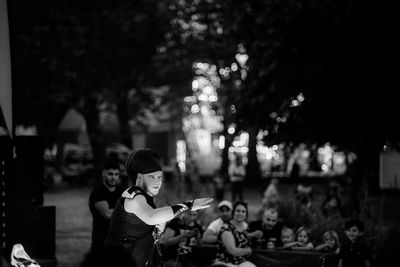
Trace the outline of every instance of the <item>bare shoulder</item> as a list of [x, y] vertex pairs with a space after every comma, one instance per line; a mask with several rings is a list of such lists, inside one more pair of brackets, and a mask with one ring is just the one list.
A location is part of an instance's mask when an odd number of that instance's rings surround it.
[[133, 211], [137, 210], [138, 208], [139, 207], [143, 205], [143, 203], [146, 203], [146, 200], [144, 196], [140, 194], [136, 194], [133, 198], [125, 198], [124, 205], [125, 210], [132, 212]]

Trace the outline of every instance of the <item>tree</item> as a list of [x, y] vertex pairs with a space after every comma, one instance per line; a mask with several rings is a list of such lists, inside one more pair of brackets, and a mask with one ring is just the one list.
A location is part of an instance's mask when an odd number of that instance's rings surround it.
[[[27, 2], [17, 0], [10, 3], [10, 18], [11, 32], [15, 120], [19, 124], [37, 124], [40, 133], [54, 140], [57, 126], [66, 109], [72, 106], [77, 107], [85, 117], [97, 168], [101, 168], [104, 159], [105, 145], [99, 122], [99, 107], [105, 104], [116, 107], [121, 127], [121, 138], [126, 145], [131, 145], [128, 121], [140, 115], [145, 108], [154, 105], [154, 98], [150, 89], [153, 84], [163, 85], [167, 82], [177, 82], [178, 78], [166, 80], [166, 74], [177, 73], [172, 66], [164, 66], [160, 64], [162, 51], [158, 49], [163, 43], [170, 26], [169, 1], [112, 1], [108, 0], [92, 1], [50, 1], [44, 0]], [[181, 83], [186, 83], [187, 77]]]
[[[201, 54], [201, 58], [215, 64], [220, 69], [222, 85], [219, 89], [226, 125], [229, 120], [236, 123], [239, 129], [268, 130], [268, 134], [264, 141], [269, 144], [281, 141], [296, 142], [313, 142], [322, 143], [328, 141], [344, 149], [356, 151], [362, 163], [364, 155], [372, 154], [365, 151], [369, 144], [373, 143], [375, 159], [374, 169], [377, 170], [376, 157], [384, 140], [395, 141], [399, 133], [399, 127], [392, 123], [398, 115], [391, 83], [396, 84], [394, 62], [399, 55], [395, 48], [398, 43], [392, 36], [395, 24], [393, 19], [398, 9], [398, 4], [393, 1], [378, 6], [370, 1], [359, 2], [355, 1], [257, 1], [216, 1], [196, 1], [192, 7], [185, 6], [185, 1], [179, 1], [184, 5], [179, 11], [188, 18], [195, 18], [204, 28], [201, 35], [188, 35], [201, 49], [196, 50]], [[239, 54], [248, 56], [246, 64], [240, 65], [236, 58]], [[367, 89], [375, 91], [379, 88], [380, 94], [366, 94]], [[232, 68], [232, 63], [237, 63], [236, 72]]]

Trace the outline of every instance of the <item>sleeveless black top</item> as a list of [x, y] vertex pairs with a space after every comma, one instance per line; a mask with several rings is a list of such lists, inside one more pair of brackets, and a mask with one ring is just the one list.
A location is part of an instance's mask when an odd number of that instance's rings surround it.
[[[134, 245], [131, 253], [136, 255], [140, 251], [139, 255], [145, 259], [149, 259], [153, 250], [154, 240], [152, 234], [155, 227], [154, 225], [148, 225], [140, 219], [134, 214], [125, 211], [124, 206], [125, 197], [120, 197], [115, 207], [111, 217], [110, 225], [106, 241], [105, 243], [106, 247], [117, 247], [121, 246], [125, 243], [130, 243]], [[128, 194], [133, 194], [133, 198], [138, 195], [143, 195], [146, 199], [146, 201], [151, 207], [156, 208], [152, 197], [147, 194], [142, 188], [135, 186], [128, 189]]]

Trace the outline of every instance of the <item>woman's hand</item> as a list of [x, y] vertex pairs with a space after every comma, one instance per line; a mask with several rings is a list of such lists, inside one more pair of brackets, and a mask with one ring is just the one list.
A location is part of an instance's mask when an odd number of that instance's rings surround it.
[[213, 200], [213, 198], [197, 198], [199, 199], [194, 199], [192, 203], [192, 207], [191, 210], [193, 211], [203, 209], [210, 207], [210, 204]]

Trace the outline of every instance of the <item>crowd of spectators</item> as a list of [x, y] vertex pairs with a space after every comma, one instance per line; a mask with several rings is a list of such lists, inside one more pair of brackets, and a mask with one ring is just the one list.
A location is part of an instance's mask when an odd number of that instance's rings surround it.
[[[367, 246], [362, 241], [364, 230], [364, 225], [362, 221], [355, 219], [349, 220], [343, 225], [344, 231], [340, 232], [327, 225], [325, 230], [317, 232], [301, 218], [317, 205], [322, 215], [329, 219], [343, 215], [339, 184], [329, 183], [326, 189], [325, 196], [318, 204], [314, 197], [314, 187], [308, 182], [302, 182], [295, 186], [293, 199], [296, 204], [297, 218], [288, 218], [285, 208], [287, 198], [280, 191], [278, 178], [272, 179], [261, 195], [259, 205], [254, 217], [249, 218], [249, 208], [243, 193], [243, 180], [244, 172], [240, 160], [236, 158], [235, 165], [231, 165], [229, 171], [232, 201], [227, 200], [224, 196], [223, 178], [215, 180], [216, 194], [214, 210], [218, 213], [217, 217], [206, 223], [202, 218], [203, 212], [195, 211], [188, 211], [168, 222], [157, 246], [157, 251], [154, 255], [163, 267], [173, 266], [186, 267], [214, 266], [243, 267], [252, 267], [257, 266], [253, 256], [255, 251], [277, 251], [281, 253], [300, 252], [337, 255], [337, 266], [368, 266], [371, 254]], [[213, 259], [209, 260], [203, 255], [206, 247], [214, 249]], [[347, 238], [346, 242], [340, 242], [339, 233]], [[193, 188], [187, 187], [188, 192], [192, 192]]]
[[[259, 218], [249, 220], [249, 212], [247, 204], [244, 200], [239, 200], [233, 203], [227, 200], [217, 201], [218, 217], [205, 226], [197, 224], [198, 214], [190, 214], [190, 219], [184, 219], [186, 215], [168, 223], [162, 242], [166, 255], [171, 249], [175, 253], [170, 257], [166, 257], [164, 266], [187, 266], [191, 267], [204, 266], [204, 262], [201, 258], [201, 248], [206, 247], [214, 247], [216, 254], [209, 266], [250, 267], [257, 266], [252, 261], [253, 250], [264, 251], [301, 251], [311, 253], [336, 255], [338, 266], [370, 266], [371, 253], [367, 245], [363, 242], [364, 224], [358, 219], [348, 219], [343, 226], [343, 234], [346, 238], [345, 242], [340, 242], [338, 230], [326, 228], [320, 237], [311, 232], [310, 228], [303, 225], [287, 221], [280, 216], [279, 204], [282, 199], [277, 188], [277, 182], [273, 181], [268, 194], [264, 194], [263, 199], [260, 203], [260, 209]], [[329, 185], [326, 197], [322, 204], [321, 209], [326, 211], [329, 215], [340, 213], [340, 203], [335, 185]], [[301, 193], [303, 209], [307, 207], [307, 195], [311, 192], [304, 189]], [[197, 227], [197, 231], [188, 233], [193, 227]], [[272, 201], [267, 197], [272, 195]], [[193, 241], [189, 241], [192, 237]]]

